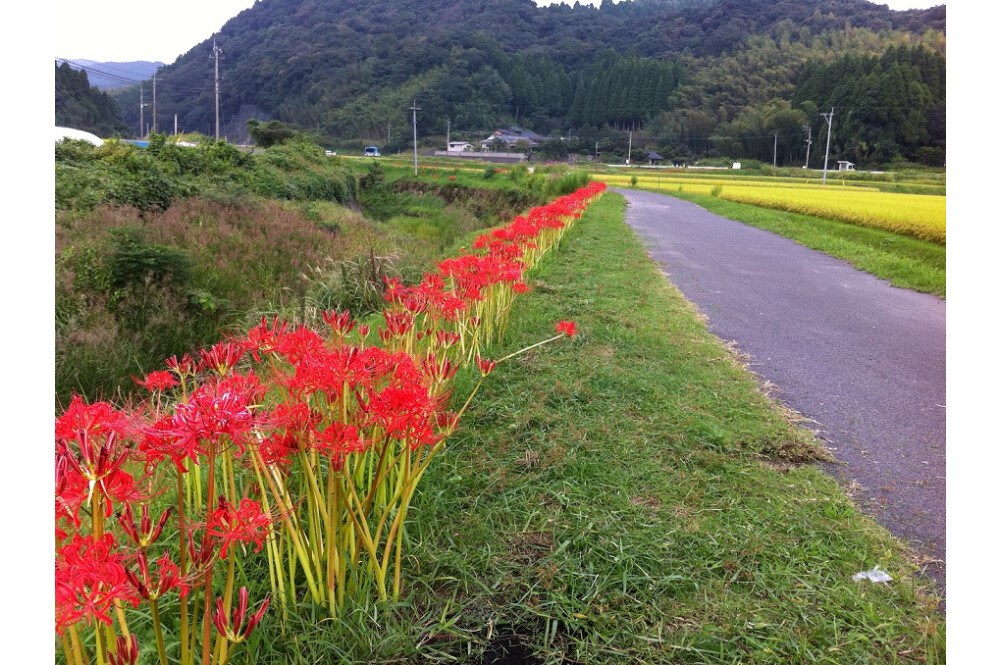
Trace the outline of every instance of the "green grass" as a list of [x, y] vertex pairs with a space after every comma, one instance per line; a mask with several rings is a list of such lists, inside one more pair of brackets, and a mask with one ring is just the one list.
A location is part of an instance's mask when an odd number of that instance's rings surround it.
[[861, 270], [888, 281], [895, 286], [937, 295], [943, 298], [946, 294], [946, 248], [936, 244], [911, 238], [888, 232], [820, 218], [727, 201], [716, 197], [679, 191], [668, 194], [689, 201], [723, 217], [765, 229], [791, 239], [803, 245], [844, 260]]
[[[533, 276], [534, 290], [517, 302], [506, 345], [491, 354], [497, 358], [551, 335], [556, 320], [575, 319], [580, 332], [575, 338], [529, 352], [497, 367], [465, 416], [462, 428], [424, 477], [408, 523], [403, 600], [398, 605], [351, 607], [339, 621], [321, 621], [303, 608], [282, 633], [275, 616], [261, 625], [251, 642], [234, 655], [232, 663], [392, 662], [397, 663], [875, 663], [944, 662], [945, 627], [935, 598], [915, 575], [903, 546], [859, 512], [835, 482], [807, 462], [823, 452], [760, 388], [729, 350], [708, 333], [698, 314], [662, 276], [623, 221], [624, 199], [609, 193], [589, 211]], [[853, 582], [851, 576], [878, 564], [895, 578], [889, 585]], [[471, 388], [471, 377], [455, 389], [458, 404]]]

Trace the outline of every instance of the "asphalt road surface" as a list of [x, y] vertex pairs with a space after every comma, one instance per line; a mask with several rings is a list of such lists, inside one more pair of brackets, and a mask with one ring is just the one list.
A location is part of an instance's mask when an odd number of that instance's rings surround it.
[[777, 387], [776, 398], [815, 423], [811, 425], [840, 463], [823, 466], [853, 493], [858, 505], [894, 535], [910, 542], [921, 556], [922, 570], [945, 590], [946, 401], [946, 303], [935, 296], [896, 288], [843, 262], [766, 231], [725, 219], [688, 202], [648, 192], [616, 190], [627, 198], [626, 222], [638, 233], [673, 284], [706, 315], [711, 332], [750, 357], [750, 369]]

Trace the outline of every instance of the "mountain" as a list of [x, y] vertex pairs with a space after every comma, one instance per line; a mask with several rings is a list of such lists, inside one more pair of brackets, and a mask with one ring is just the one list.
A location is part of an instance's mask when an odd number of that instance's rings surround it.
[[[530, 0], [261, 0], [226, 23], [214, 39], [219, 48], [220, 108], [224, 134], [236, 142], [245, 138], [247, 119], [282, 120], [334, 140], [359, 139], [385, 144], [389, 136], [404, 142], [410, 117], [407, 108], [417, 100], [421, 134], [479, 134], [513, 122], [542, 133], [574, 130], [578, 133], [641, 128], [667, 139], [669, 133], [700, 133], [706, 152], [716, 128], [735, 121], [747, 108], [795, 98], [798, 79], [808, 66], [829, 65], [845, 54], [879, 58], [891, 48], [922, 48], [944, 60], [945, 7], [899, 12], [862, 0], [647, 0], [603, 1], [600, 7], [562, 4], [539, 8]], [[214, 134], [215, 111], [213, 39], [207, 39], [158, 72], [158, 113], [163, 121], [176, 115], [181, 130]], [[138, 89], [131, 88], [116, 94], [130, 126], [138, 125]], [[879, 153], [916, 151], [920, 132], [909, 132], [909, 140]], [[817, 127], [821, 119], [803, 101], [822, 107], [832, 102], [825, 98], [797, 101]]]
[[98, 90], [90, 85], [86, 71], [72, 69], [69, 64], [65, 62], [55, 67], [55, 125], [87, 131], [102, 137], [108, 137], [116, 133], [123, 134], [128, 133], [128, 128], [121, 119], [121, 112], [116, 102], [106, 93]]
[[56, 59], [58, 63], [67, 62], [72, 69], [86, 72], [91, 86], [104, 91], [124, 88], [150, 79], [154, 73], [165, 65], [161, 62], [138, 61], [126, 62], [103, 62], [83, 59], [71, 60]]

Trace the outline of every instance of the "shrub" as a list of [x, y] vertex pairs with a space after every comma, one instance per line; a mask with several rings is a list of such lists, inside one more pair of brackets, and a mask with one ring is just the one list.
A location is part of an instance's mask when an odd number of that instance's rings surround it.
[[396, 256], [390, 255], [379, 256], [371, 249], [367, 254], [361, 255], [352, 260], [337, 261], [327, 258], [325, 265], [311, 268], [306, 299], [307, 305], [323, 310], [349, 310], [354, 317], [361, 318], [371, 313], [379, 311], [385, 306], [386, 278], [399, 276], [395, 266]]
[[143, 239], [140, 231], [136, 229], [119, 229], [114, 234], [109, 263], [112, 287], [124, 287], [131, 284], [155, 281], [169, 281], [180, 286], [186, 285], [192, 276], [193, 261], [186, 251], [177, 248], [150, 243]]

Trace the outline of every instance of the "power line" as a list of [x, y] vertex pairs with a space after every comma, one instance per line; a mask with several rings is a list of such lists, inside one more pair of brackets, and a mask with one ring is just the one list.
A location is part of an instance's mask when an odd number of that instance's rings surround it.
[[64, 63], [70, 65], [73, 69], [81, 70], [89, 74], [93, 74], [105, 78], [129, 84], [136, 84], [140, 83], [144, 80], [130, 78], [122, 75], [110, 73], [90, 66], [80, 64], [72, 61], [59, 58], [55, 58], [55, 61], [60, 64]]

